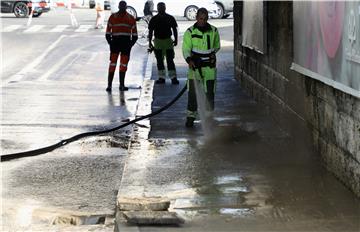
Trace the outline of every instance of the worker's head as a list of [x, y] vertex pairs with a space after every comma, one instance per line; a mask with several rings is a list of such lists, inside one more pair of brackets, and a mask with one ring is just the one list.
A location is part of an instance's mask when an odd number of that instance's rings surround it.
[[164, 2], [159, 2], [157, 5], [157, 9], [159, 14], [164, 14], [166, 10], [166, 6]]
[[118, 7], [120, 12], [124, 13], [125, 11], [126, 13], [127, 5], [126, 1], [120, 1]]
[[208, 18], [208, 12], [206, 8], [199, 8], [197, 12], [196, 18], [197, 22], [197, 25], [201, 27], [205, 26], [207, 22]]

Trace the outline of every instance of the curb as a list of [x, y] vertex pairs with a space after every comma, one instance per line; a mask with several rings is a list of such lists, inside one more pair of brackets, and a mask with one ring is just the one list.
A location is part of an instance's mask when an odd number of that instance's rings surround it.
[[[137, 144], [133, 144], [132, 142], [138, 139], [146, 139], [150, 131], [150, 119], [146, 119], [141, 121], [141, 125], [145, 127], [133, 125], [132, 129], [131, 138], [128, 145], [128, 156], [123, 169], [123, 173], [119, 188], [118, 193], [116, 200], [115, 221], [115, 227], [114, 231], [120, 231], [124, 232], [135, 229], [133, 228], [128, 228], [123, 226], [125, 222], [122, 213], [119, 209], [118, 199], [122, 197], [126, 197], [123, 190], [127, 188], [125, 183], [126, 181], [126, 174], [129, 164], [131, 157], [132, 151], [136, 146], [135, 150], [140, 146]], [[144, 77], [142, 84], [142, 88], [139, 99], [137, 107], [135, 114], [135, 117], [146, 115], [150, 112], [151, 114], [151, 104], [147, 104], [147, 100], [153, 94], [152, 89], [155, 81], [151, 80], [152, 72], [153, 60], [153, 56], [149, 54]], [[132, 189], [130, 194], [135, 192]]]

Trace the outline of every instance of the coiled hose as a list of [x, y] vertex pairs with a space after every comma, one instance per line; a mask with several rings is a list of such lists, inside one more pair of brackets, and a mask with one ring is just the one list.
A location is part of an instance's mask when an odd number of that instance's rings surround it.
[[172, 101], [171, 101], [161, 108], [149, 114], [140, 117], [113, 128], [105, 130], [100, 131], [96, 131], [81, 133], [67, 139], [62, 140], [59, 142], [55, 144], [45, 147], [33, 150], [22, 152], [10, 154], [6, 154], [1, 156], [1, 162], [7, 161], [20, 158], [41, 155], [39, 154], [44, 154], [66, 145], [70, 143], [85, 137], [93, 136], [97, 135], [111, 132], [135, 123], [144, 119], [149, 118], [158, 114], [167, 109], [172, 105], [183, 95], [187, 88], [186, 84], [181, 91], [174, 97]]

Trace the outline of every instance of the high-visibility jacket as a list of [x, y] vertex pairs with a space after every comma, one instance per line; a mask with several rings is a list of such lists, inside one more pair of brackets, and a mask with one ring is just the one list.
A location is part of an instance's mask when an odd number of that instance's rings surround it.
[[210, 59], [212, 59], [212, 62], [215, 62], [215, 53], [220, 50], [220, 37], [217, 28], [209, 24], [206, 25], [206, 30], [201, 32], [195, 23], [192, 27], [188, 28], [184, 34], [183, 39], [183, 44], [182, 48], [183, 56], [187, 61], [194, 58], [201, 59], [202, 67], [195, 70], [195, 71], [190, 69], [188, 73], [188, 78], [191, 79], [195, 78], [198, 79], [202, 79], [206, 82], [208, 80], [216, 80], [216, 64], [210, 65]]
[[137, 34], [136, 21], [134, 17], [128, 13], [127, 12], [123, 13], [118, 12], [113, 14], [112, 14], [109, 18], [107, 25], [106, 34], [106, 38], [110, 44], [110, 41], [114, 41], [118, 40], [123, 41], [129, 41], [131, 46], [136, 42], [137, 38]]

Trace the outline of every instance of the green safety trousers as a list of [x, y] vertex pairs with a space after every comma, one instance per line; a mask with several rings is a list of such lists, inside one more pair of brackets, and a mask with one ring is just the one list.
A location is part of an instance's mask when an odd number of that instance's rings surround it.
[[188, 98], [187, 113], [187, 117], [197, 118], [197, 114], [198, 104], [197, 100], [196, 91], [195, 80], [199, 86], [198, 90], [203, 92], [197, 94], [204, 94], [206, 99], [205, 106], [206, 113], [211, 114], [214, 109], [214, 105], [216, 82], [216, 68], [202, 67], [201, 72], [204, 78], [202, 78], [198, 69], [196, 70], [189, 69], [189, 73], [187, 85], [188, 85]]
[[155, 38], [154, 41], [154, 51], [157, 62], [158, 76], [160, 78], [166, 79], [165, 78], [166, 75], [164, 61], [164, 57], [166, 57], [167, 66], [168, 72], [169, 77], [172, 79], [172, 78], [176, 78], [176, 70], [174, 60], [175, 54], [173, 44], [173, 40], [170, 38], [165, 39], [161, 39]]

